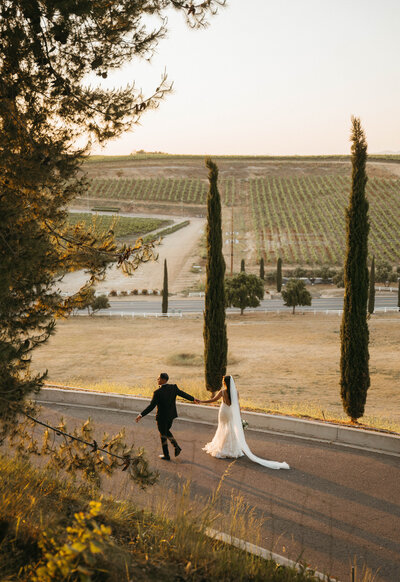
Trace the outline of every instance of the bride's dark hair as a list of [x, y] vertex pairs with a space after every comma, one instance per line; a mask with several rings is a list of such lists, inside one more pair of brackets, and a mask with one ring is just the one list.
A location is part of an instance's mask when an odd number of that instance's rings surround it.
[[229, 400], [231, 403], [231, 399], [230, 384], [231, 378], [228, 374], [228, 376], [224, 376], [224, 382], [227, 389]]

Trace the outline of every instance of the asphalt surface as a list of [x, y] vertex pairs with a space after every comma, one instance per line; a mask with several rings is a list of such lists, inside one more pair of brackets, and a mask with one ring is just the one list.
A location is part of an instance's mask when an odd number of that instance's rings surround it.
[[[132, 300], [109, 300], [110, 304], [110, 308], [106, 310], [102, 310], [97, 313], [102, 314], [126, 314], [161, 313], [161, 297], [146, 299], [139, 298]], [[204, 298], [183, 298], [181, 299], [170, 299], [168, 303], [168, 309], [169, 313], [202, 313], [204, 309]], [[310, 307], [305, 306], [295, 308], [299, 311], [338, 311], [343, 309], [343, 298], [314, 298]], [[292, 308], [284, 306], [282, 299], [263, 299], [259, 307], [255, 309], [249, 309], [244, 312], [250, 311], [284, 311], [290, 312]], [[391, 310], [397, 310], [397, 294], [392, 292], [392, 295], [382, 296], [376, 296], [375, 301], [375, 307], [377, 313], [386, 309]], [[240, 312], [240, 309], [228, 308], [227, 312]], [[81, 314], [87, 314], [87, 310], [83, 310]]]
[[231, 533], [229, 513], [233, 498], [242, 497], [242, 505], [252, 512], [254, 521], [240, 532], [232, 531], [232, 535], [236, 535], [292, 560], [301, 560], [317, 570], [345, 582], [351, 581], [351, 565], [357, 565], [356, 580], [362, 581], [362, 572], [368, 569], [375, 574], [374, 582], [400, 582], [400, 459], [396, 457], [286, 436], [274, 435], [246, 430], [246, 438], [252, 451], [263, 458], [289, 462], [290, 470], [271, 470], [251, 462], [245, 456], [235, 461], [213, 458], [202, 451], [202, 446], [211, 439], [215, 431], [213, 426], [176, 419], [172, 430], [183, 450], [179, 457], [168, 463], [159, 459], [160, 447], [154, 417], [146, 416], [137, 425], [134, 420], [136, 414], [57, 405], [43, 409], [41, 417], [52, 423], [63, 415], [69, 428], [90, 416], [98, 428], [97, 441], [104, 431], [113, 434], [126, 426], [126, 442], [145, 447], [152, 468], [160, 471], [159, 483], [145, 492], [139, 491], [122, 472], [103, 483], [104, 493], [110, 492], [118, 498], [130, 498], [139, 505], [157, 511], [161, 508], [173, 518], [182, 499], [182, 486], [190, 480], [190, 505], [195, 508], [203, 507], [220, 483], [220, 493], [215, 507], [223, 516], [213, 524], [212, 528]]

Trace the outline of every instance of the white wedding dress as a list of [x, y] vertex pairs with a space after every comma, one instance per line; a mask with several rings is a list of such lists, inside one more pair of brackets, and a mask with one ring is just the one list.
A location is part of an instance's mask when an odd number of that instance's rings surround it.
[[250, 460], [268, 468], [275, 469], [289, 469], [289, 465], [284, 462], [278, 462], [266, 460], [256, 456], [251, 451], [246, 442], [241, 417], [237, 391], [232, 376], [230, 378], [230, 390], [231, 406], [222, 401], [219, 411], [217, 430], [211, 442], [207, 443], [202, 449], [211, 455], [218, 458], [237, 458], [245, 454]]

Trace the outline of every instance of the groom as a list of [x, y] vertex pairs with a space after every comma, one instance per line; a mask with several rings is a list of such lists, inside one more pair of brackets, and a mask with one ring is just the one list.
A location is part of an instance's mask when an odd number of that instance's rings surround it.
[[140, 414], [135, 418], [136, 422], [153, 410], [157, 406], [156, 420], [161, 440], [163, 455], [159, 455], [162, 460], [170, 461], [168, 445], [168, 438], [175, 449], [175, 457], [179, 455], [182, 450], [170, 431], [173, 421], [177, 417], [176, 402], [176, 397], [179, 396], [197, 404], [199, 401], [192, 396], [180, 390], [176, 384], [167, 384], [169, 377], [167, 373], [160, 373], [157, 381], [160, 387], [154, 391], [152, 399], [148, 407]]

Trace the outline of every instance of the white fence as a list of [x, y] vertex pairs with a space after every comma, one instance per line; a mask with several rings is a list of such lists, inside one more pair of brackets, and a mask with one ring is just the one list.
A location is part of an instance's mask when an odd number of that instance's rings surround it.
[[[145, 317], [143, 318], [150, 317], [157, 317], [155, 318], [162, 317], [160, 318], [169, 317], [182, 317], [182, 311], [176, 312], [160, 313], [154, 312], [146, 313], [124, 312], [125, 311], [117, 312], [108, 311], [107, 313], [101, 313], [97, 312], [93, 315], [109, 316], [110, 317], [114, 316], [117, 317]], [[77, 312], [71, 315], [75, 316], [89, 316], [88, 312]]]
[[384, 291], [397, 292], [398, 290], [398, 288], [396, 287], [387, 287], [383, 286], [377, 287], [375, 285], [375, 290], [378, 291]]
[[[153, 317], [158, 318], [164, 318], [190, 316], [198, 315], [203, 313], [199, 311], [189, 312], [183, 312], [179, 310], [176, 312], [170, 312], [163, 314], [164, 313], [152, 312], [145, 313], [126, 311], [108, 311], [102, 313], [98, 312], [93, 315], [113, 317], [138, 317], [149, 318]], [[296, 313], [310, 313], [315, 316], [319, 314], [342, 316], [343, 310], [323, 309], [303, 309], [300, 305], [296, 309]], [[281, 313], [291, 313], [292, 308], [279, 307], [261, 310], [263, 309], [246, 309], [245, 313], [257, 312], [266, 314], [271, 313], [275, 313], [279, 315]], [[387, 313], [391, 312], [395, 313], [400, 312], [400, 308], [396, 307], [380, 307], [375, 308], [374, 313]], [[87, 312], [82, 311], [71, 314], [74, 316], [89, 316]], [[238, 313], [239, 310], [235, 311], [228, 310], [228, 313]]]

